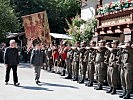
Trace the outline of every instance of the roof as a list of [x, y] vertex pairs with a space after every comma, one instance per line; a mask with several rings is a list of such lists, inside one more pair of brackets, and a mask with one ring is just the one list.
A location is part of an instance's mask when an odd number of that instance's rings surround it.
[[66, 34], [53, 33], [50, 33], [51, 36], [55, 38], [68, 39], [74, 39], [72, 37]]
[[23, 32], [21, 33], [15, 33], [7, 32], [6, 34], [6, 38], [11, 38], [18, 37], [24, 34]]

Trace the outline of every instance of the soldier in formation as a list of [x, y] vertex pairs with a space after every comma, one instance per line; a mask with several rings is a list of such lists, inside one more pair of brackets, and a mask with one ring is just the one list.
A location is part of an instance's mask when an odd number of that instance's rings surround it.
[[96, 50], [95, 65], [95, 71], [97, 79], [98, 85], [95, 89], [97, 90], [101, 90], [104, 88], [102, 87], [105, 79], [106, 79], [107, 73], [107, 64], [103, 61], [105, 61], [105, 51], [106, 53], [108, 49], [105, 47], [105, 43], [107, 43], [103, 40], [102, 40], [100, 41], [99, 42], [99, 47], [95, 48], [98, 50]]
[[75, 48], [73, 48], [73, 53], [74, 51], [73, 56], [73, 62], [72, 71], [72, 75], [73, 81], [78, 81], [79, 75], [79, 57], [80, 53], [79, 50], [80, 46], [80, 42], [78, 40], [75, 45]]
[[[58, 49], [57, 47], [56, 52], [58, 52], [58, 56], [56, 60], [54, 58], [54, 63], [55, 61], [57, 62], [56, 67], [57, 68], [60, 56], [61, 56], [61, 60], [63, 60], [63, 64], [61, 65], [64, 69], [63, 70], [63, 76], [65, 76], [65, 72], [67, 72], [67, 77], [64, 78], [67, 79], [73, 79], [71, 80], [76, 81], [79, 83], [85, 83], [85, 85], [89, 87], [92, 86], [93, 86], [94, 82], [95, 79], [97, 83], [97, 87], [94, 88], [97, 90], [102, 90], [103, 88], [104, 83], [108, 82], [106, 83], [109, 85], [110, 89], [108, 89], [107, 93], [116, 94], [116, 90], [121, 88], [120, 87], [122, 86], [123, 92], [124, 93], [118, 97], [125, 99], [129, 99], [131, 94], [133, 90], [133, 60], [132, 62], [133, 56], [133, 49], [131, 46], [132, 43], [129, 41], [125, 42], [124, 46], [123, 44], [119, 45], [119, 41], [117, 40], [113, 40], [113, 42], [107, 42], [107, 44], [105, 40], [101, 40], [97, 43], [97, 45], [95, 41], [91, 41], [89, 46], [87, 48], [87, 43], [84, 41], [80, 43], [79, 41], [76, 42], [74, 46], [74, 48], [71, 44], [67, 44], [65, 41], [62, 45], [61, 48]], [[65, 68], [66, 66], [66, 70]]]
[[92, 48], [96, 46], [96, 42], [95, 41], [91, 41], [90, 43], [90, 47], [86, 49], [88, 50], [85, 52], [85, 61], [87, 61], [87, 68], [88, 82], [84, 85], [89, 86], [93, 86], [94, 78], [95, 68], [94, 64], [95, 58], [95, 50], [96, 49]]
[[121, 57], [122, 55], [121, 60], [122, 64], [121, 69], [121, 76], [120, 74], [121, 78], [121, 81], [123, 89], [123, 93], [120, 97], [119, 95], [120, 98], [129, 99], [130, 97], [130, 95], [133, 90], [133, 48], [131, 46], [132, 42], [131, 44], [131, 41], [127, 41], [126, 43], [125, 41], [125, 45], [121, 53]]
[[109, 60], [108, 65], [107, 76], [107, 80], [110, 87], [110, 90], [107, 91], [107, 93], [116, 94], [116, 90], [119, 82], [118, 83], [119, 78], [118, 67], [119, 67], [117, 63], [118, 59], [117, 61], [118, 56], [117, 58], [117, 52], [120, 50], [116, 47], [118, 46], [118, 41], [116, 40], [117, 41], [113, 41], [112, 44], [112, 48], [110, 49]]
[[78, 82], [80, 83], [84, 83], [84, 82], [86, 78], [87, 65], [87, 61], [85, 59], [86, 45], [88, 44], [84, 41], [82, 42], [81, 43], [81, 48], [79, 50], [79, 78]]

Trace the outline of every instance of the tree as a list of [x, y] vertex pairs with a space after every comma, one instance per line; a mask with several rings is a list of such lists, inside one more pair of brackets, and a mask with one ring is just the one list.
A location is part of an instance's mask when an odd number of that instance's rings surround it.
[[65, 20], [65, 19], [69, 19], [73, 17], [78, 13], [79, 15], [80, 11], [80, 3], [75, 0], [10, 0], [10, 2], [12, 6], [15, 10], [17, 14], [17, 15], [21, 21], [22, 24], [22, 22], [21, 17], [25, 15], [26, 15], [39, 12], [41, 11], [45, 11], [46, 10], [48, 16], [50, 28], [51, 32], [63, 33], [67, 33], [64, 30], [64, 28], [68, 28], [67, 24]]
[[[70, 35], [73, 36], [73, 40], [70, 42], [75, 43], [77, 41], [83, 41], [83, 40], [87, 42], [89, 42], [91, 40], [92, 36], [94, 33], [94, 32], [96, 25], [96, 19], [93, 18], [88, 20], [89, 21], [85, 21], [79, 18], [81, 17], [79, 15], [75, 16], [75, 17], [71, 19], [71, 21], [66, 20], [67, 23], [69, 27], [68, 31], [66, 28], [66, 32]], [[83, 26], [83, 29], [80, 27]]]
[[18, 22], [18, 18], [16, 17], [13, 9], [12, 9], [8, 0], [0, 0], [0, 42], [5, 40], [5, 34], [3, 33], [10, 32], [17, 32], [20, 28], [20, 23]]

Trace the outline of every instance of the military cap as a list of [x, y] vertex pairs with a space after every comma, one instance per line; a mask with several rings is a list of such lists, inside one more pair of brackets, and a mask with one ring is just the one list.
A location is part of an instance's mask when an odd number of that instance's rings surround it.
[[124, 43], [128, 43], [132, 44], [132, 41], [124, 41]]
[[61, 44], [66, 45], [67, 43], [67, 41], [63, 41], [63, 43]]
[[88, 44], [86, 43], [88, 42], [85, 41], [81, 42], [81, 44]]
[[106, 45], [110, 45], [112, 43], [108, 42], [107, 41]]
[[118, 44], [120, 42], [117, 40], [113, 40], [112, 44]]
[[90, 43], [95, 44], [96, 44], [96, 41], [90, 41]]
[[133, 41], [124, 41], [124, 43], [131, 43]]
[[101, 40], [97, 43], [106, 43], [106, 41], [105, 40]]
[[76, 41], [76, 44], [80, 44], [80, 41]]

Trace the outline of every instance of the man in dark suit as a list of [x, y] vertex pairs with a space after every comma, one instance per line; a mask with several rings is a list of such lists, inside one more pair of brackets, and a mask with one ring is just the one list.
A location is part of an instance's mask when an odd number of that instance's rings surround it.
[[18, 63], [19, 65], [19, 60], [18, 49], [17, 49], [15, 40], [10, 40], [10, 46], [6, 48], [4, 55], [4, 61], [6, 68], [6, 74], [5, 81], [7, 86], [8, 84], [9, 78], [11, 67], [13, 71], [13, 73], [14, 85], [17, 86], [21, 83], [18, 83], [17, 68]]
[[36, 84], [42, 83], [39, 81], [40, 77], [41, 67], [43, 66], [46, 59], [46, 55], [44, 51], [43, 49], [42, 51], [41, 44], [42, 43], [37, 43], [36, 42], [35, 47], [32, 52], [31, 55], [30, 63], [34, 66], [35, 74], [35, 78]]

